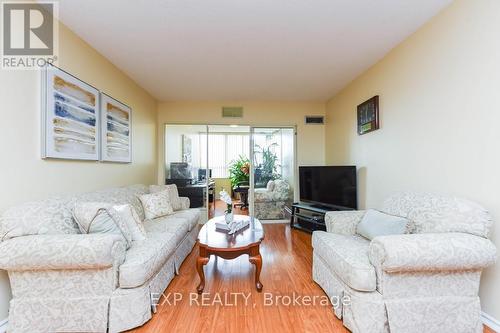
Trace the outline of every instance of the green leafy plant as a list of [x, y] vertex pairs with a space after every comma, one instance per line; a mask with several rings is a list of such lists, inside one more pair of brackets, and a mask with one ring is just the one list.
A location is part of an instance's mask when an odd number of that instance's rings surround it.
[[255, 162], [256, 168], [256, 184], [259, 185], [265, 186], [268, 181], [278, 179], [282, 177], [278, 172], [278, 166], [279, 168], [278, 159], [276, 153], [274, 153], [272, 148], [279, 145], [277, 143], [273, 143], [266, 147], [262, 147], [256, 144], [255, 154], [256, 158], [259, 154], [262, 158], [262, 163], [258, 165], [256, 160]]
[[229, 169], [231, 185], [233, 188], [242, 182], [249, 182], [250, 172], [250, 163], [249, 159], [244, 156], [240, 155], [237, 160], [231, 162]]

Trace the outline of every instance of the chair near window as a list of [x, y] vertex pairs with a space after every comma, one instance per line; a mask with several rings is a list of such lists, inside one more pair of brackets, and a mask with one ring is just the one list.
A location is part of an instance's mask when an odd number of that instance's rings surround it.
[[240, 202], [239, 203], [235, 203], [234, 206], [236, 208], [240, 207], [242, 209], [248, 209], [248, 192], [250, 187], [248, 181], [241, 181], [243, 182], [238, 182], [236, 186], [232, 189], [234, 193], [238, 193], [240, 198]]
[[284, 219], [285, 215], [284, 210], [285, 206], [290, 205], [292, 201], [292, 189], [290, 185], [286, 180], [280, 179], [268, 181], [266, 188], [256, 188], [254, 195], [254, 199], [255, 217], [266, 220]]

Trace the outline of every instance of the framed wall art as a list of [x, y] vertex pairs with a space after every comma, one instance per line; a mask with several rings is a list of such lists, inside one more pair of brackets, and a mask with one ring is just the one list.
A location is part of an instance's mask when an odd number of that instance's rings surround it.
[[42, 141], [42, 158], [74, 159], [79, 160], [92, 160], [97, 161], [99, 157], [99, 91], [95, 88], [74, 76], [52, 65], [48, 65], [42, 72]]
[[101, 161], [128, 163], [132, 162], [132, 147], [131, 131], [132, 125], [132, 111], [130, 107], [101, 92]]
[[186, 163], [192, 163], [192, 138], [187, 135], [183, 134], [182, 137], [182, 161]]
[[379, 129], [379, 96], [377, 95], [357, 106], [357, 126], [358, 134], [362, 135], [373, 131]]

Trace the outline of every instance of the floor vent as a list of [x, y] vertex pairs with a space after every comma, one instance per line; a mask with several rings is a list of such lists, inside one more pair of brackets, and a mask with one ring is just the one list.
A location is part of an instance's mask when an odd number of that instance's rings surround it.
[[308, 124], [324, 124], [324, 116], [306, 116], [305, 119], [305, 123]]
[[243, 107], [222, 107], [222, 117], [225, 118], [242, 118], [243, 116]]

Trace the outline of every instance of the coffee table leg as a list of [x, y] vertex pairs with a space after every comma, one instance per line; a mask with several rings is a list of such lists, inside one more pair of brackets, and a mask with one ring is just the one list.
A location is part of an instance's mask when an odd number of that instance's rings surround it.
[[200, 278], [200, 282], [197, 288], [198, 295], [199, 294], [203, 292], [205, 284], [205, 279], [204, 270], [203, 266], [207, 264], [209, 260], [209, 258], [206, 249], [200, 246], [199, 251], [199, 257], [197, 258], [196, 267]]
[[260, 275], [262, 267], [262, 258], [259, 251], [259, 247], [256, 247], [251, 249], [251, 251], [249, 259], [250, 263], [254, 264], [256, 269], [255, 274], [255, 282], [256, 288], [258, 292], [261, 292], [263, 287], [262, 283], [260, 281]]

